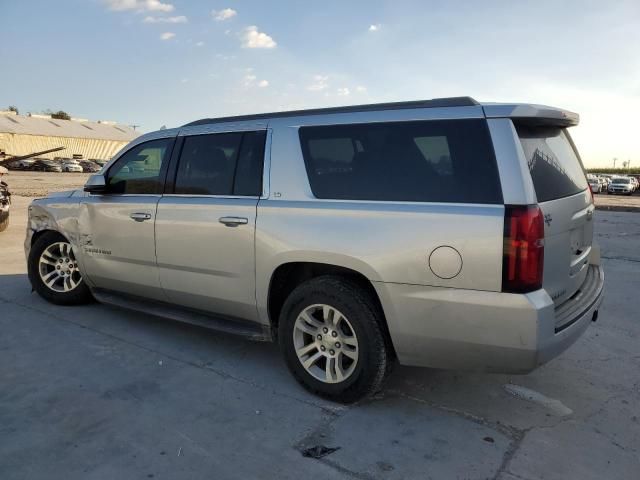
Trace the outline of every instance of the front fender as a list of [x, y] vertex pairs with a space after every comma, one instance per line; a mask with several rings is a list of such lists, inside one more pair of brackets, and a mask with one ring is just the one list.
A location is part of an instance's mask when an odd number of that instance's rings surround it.
[[81, 243], [78, 237], [78, 223], [79, 199], [71, 197], [52, 197], [50, 198], [38, 199], [33, 201], [28, 208], [28, 217], [26, 235], [24, 246], [26, 259], [28, 260], [34, 237], [40, 233], [46, 231], [53, 231], [57, 232], [66, 238], [71, 244], [75, 251], [81, 267]]

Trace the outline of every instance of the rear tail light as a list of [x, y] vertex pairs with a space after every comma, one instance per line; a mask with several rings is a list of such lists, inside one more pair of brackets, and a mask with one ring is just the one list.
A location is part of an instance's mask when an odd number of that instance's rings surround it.
[[594, 196], [593, 188], [592, 188], [591, 184], [587, 184], [589, 185], [589, 189], [591, 196], [591, 203], [595, 203]]
[[542, 286], [544, 253], [544, 221], [542, 212], [538, 206], [516, 206], [506, 205], [505, 211], [502, 292], [523, 293], [539, 290]]

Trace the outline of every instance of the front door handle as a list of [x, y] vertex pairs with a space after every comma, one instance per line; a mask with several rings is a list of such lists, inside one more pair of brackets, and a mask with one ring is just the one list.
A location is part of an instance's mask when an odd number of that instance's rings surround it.
[[130, 218], [138, 222], [143, 222], [143, 221], [151, 219], [152, 215], [148, 213], [140, 212], [135, 212], [130, 214]]
[[235, 226], [248, 224], [248, 218], [242, 217], [238, 217], [229, 216], [225, 217], [221, 217], [219, 218], [219, 222], [227, 226], [231, 227], [235, 227]]

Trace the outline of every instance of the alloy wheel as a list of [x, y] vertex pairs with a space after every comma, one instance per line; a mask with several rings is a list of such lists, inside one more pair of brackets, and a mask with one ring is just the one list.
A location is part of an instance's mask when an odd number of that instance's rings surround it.
[[354, 329], [346, 317], [334, 307], [324, 304], [316, 304], [307, 307], [299, 314], [295, 322], [293, 332], [293, 340], [296, 354], [303, 368], [311, 375], [318, 380], [325, 383], [336, 383], [343, 382], [352, 375], [357, 365], [359, 353], [358, 341]]
[[78, 266], [72, 247], [68, 242], [57, 242], [48, 246], [40, 256], [38, 268], [41, 280], [48, 288], [54, 291], [63, 293], [72, 291], [83, 281]]

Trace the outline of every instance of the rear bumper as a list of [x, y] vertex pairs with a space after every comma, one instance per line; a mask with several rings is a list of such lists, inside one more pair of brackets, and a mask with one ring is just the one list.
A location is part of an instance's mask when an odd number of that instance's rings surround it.
[[540, 290], [525, 295], [397, 284], [375, 283], [385, 311], [393, 344], [401, 364], [426, 367], [508, 373], [526, 373], [557, 356], [575, 342], [588, 326], [599, 307], [603, 297], [604, 273], [600, 265], [590, 265], [587, 279], [583, 285], [589, 287], [564, 304], [556, 307], [546, 291]]

